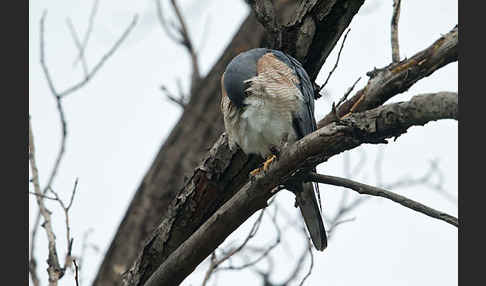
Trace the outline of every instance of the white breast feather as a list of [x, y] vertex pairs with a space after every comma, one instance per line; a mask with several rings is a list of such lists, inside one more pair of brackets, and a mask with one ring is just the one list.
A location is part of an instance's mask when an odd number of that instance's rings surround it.
[[272, 145], [277, 146], [281, 145], [283, 137], [287, 137], [288, 142], [294, 142], [297, 137], [293, 128], [292, 119], [292, 113], [303, 105], [302, 96], [298, 88], [285, 86], [277, 83], [267, 82], [263, 82], [261, 76], [250, 79], [253, 82], [248, 90], [249, 94], [244, 101], [245, 106], [240, 116], [225, 116], [225, 121], [226, 129], [230, 138], [230, 145], [237, 143], [246, 154], [257, 154], [265, 158], [271, 154], [270, 149]]

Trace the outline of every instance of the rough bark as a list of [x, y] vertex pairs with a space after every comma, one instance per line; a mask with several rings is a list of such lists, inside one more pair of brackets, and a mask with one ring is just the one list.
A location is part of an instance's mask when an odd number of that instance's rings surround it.
[[375, 109], [352, 115], [345, 119], [330, 124], [310, 134], [293, 144], [282, 149], [280, 159], [270, 166], [267, 172], [249, 181], [227, 202], [198, 229], [194, 234], [180, 245], [158, 268], [144, 285], [148, 286], [165, 285], [178, 285], [213, 251], [240, 225], [248, 219], [253, 213], [265, 207], [267, 202], [278, 190], [278, 186], [290, 180], [301, 179], [315, 166], [344, 151], [352, 149], [364, 143], [386, 143], [386, 138], [397, 137], [405, 133], [410, 126], [423, 125], [431, 121], [442, 119], [457, 119], [458, 113], [458, 98], [457, 93], [442, 92], [435, 94], [426, 94], [413, 97], [410, 101], [391, 104], [379, 107]]

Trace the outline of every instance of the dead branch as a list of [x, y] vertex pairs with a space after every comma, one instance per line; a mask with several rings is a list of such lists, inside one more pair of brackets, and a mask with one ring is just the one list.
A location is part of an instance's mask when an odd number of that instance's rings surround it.
[[177, 3], [176, 0], [171, 0], [171, 4], [177, 18], [178, 26], [174, 25], [169, 25], [163, 15], [162, 4], [161, 6], [160, 0], [155, 0], [157, 11], [158, 18], [162, 28], [171, 39], [180, 45], [184, 47], [191, 57], [192, 69], [191, 83], [190, 94], [194, 93], [193, 89], [199, 82], [201, 78], [200, 70], [198, 60], [198, 55], [196, 51], [193, 43], [189, 34], [187, 26], [185, 20]]
[[348, 88], [348, 89], [343, 96], [338, 102], [335, 106], [335, 108], [339, 108], [342, 103], [347, 100], [347, 98], [354, 88], [361, 78], [360, 76], [353, 84], [352, 86]]
[[399, 43], [398, 36], [398, 23], [400, 15], [400, 10], [401, 0], [393, 0], [393, 15], [391, 21], [391, 35], [392, 57], [392, 61], [395, 63], [401, 62], [400, 61]]
[[78, 272], [78, 276], [79, 284], [83, 286], [83, 266], [86, 259], [86, 256], [87, 250], [91, 249], [96, 252], [99, 252], [99, 247], [93, 243], [89, 243], [88, 240], [89, 235], [93, 232], [93, 228], [89, 228], [83, 233], [81, 247], [81, 251], [80, 255], [75, 257], [76, 260], [78, 264], [76, 271]]
[[[329, 73], [328, 76], [323, 84], [320, 86], [319, 91], [320, 92], [327, 84], [330, 78], [334, 72], [338, 65], [340, 59], [341, 53], [343, 49], [347, 36], [351, 29], [348, 29], [345, 34], [339, 50], [335, 64]], [[353, 87], [354, 89], [354, 84]]]
[[40, 62], [51, 92], [55, 99], [60, 118], [62, 129], [61, 147], [60, 148], [55, 163], [43, 192], [44, 193], [50, 188], [59, 168], [63, 156], [65, 151], [65, 143], [67, 135], [67, 129], [64, 111], [61, 100], [64, 97], [84, 86], [96, 73], [106, 61], [118, 48], [123, 41], [128, 35], [136, 23], [137, 15], [133, 18], [132, 22], [113, 46], [100, 60], [91, 71], [89, 71], [83, 80], [67, 89], [62, 92], [58, 93], [56, 89], [45, 60], [44, 28], [47, 11], [44, 11], [40, 21]]
[[74, 67], [76, 65], [79, 60], [83, 61], [83, 58], [85, 58], [85, 53], [87, 46], [88, 41], [90, 37], [91, 33], [93, 29], [94, 21], [95, 16], [98, 9], [98, 5], [99, 1], [98, 0], [94, 0], [92, 8], [90, 14], [88, 22], [88, 26], [85, 34], [84, 35], [83, 40], [78, 49], [79, 51], [79, 55], [75, 60], [73, 64]]
[[[458, 27], [456, 26], [448, 33], [444, 35], [427, 48], [419, 52], [412, 57], [397, 64], [392, 63], [386, 67], [381, 69], [376, 69], [368, 74], [370, 78], [366, 86], [360, 90], [351, 98], [343, 103], [337, 111], [338, 116], [341, 117], [349, 113], [352, 108], [356, 112], [367, 110], [381, 105], [393, 96], [405, 91], [418, 81], [423, 78], [428, 76], [440, 68], [458, 59], [458, 52], [457, 48], [458, 40]], [[335, 120], [332, 114], [329, 114], [318, 122], [318, 127], [324, 126]]]
[[183, 93], [181, 93], [177, 96], [173, 94], [169, 91], [165, 85], [162, 85], [160, 88], [163, 93], [165, 93], [166, 97], [171, 101], [178, 105], [183, 109], [186, 107], [188, 99], [186, 97]]
[[82, 80], [60, 92], [57, 91], [54, 84], [48, 68], [45, 62], [44, 41], [44, 24], [47, 11], [44, 11], [43, 15], [42, 15], [40, 24], [41, 30], [40, 34], [41, 38], [41, 44], [40, 48], [41, 52], [41, 65], [45, 76], [52, 94], [57, 98], [62, 98], [76, 91], [82, 87], [90, 81], [100, 69], [104, 64], [114, 53], [118, 49], [121, 44], [127, 37], [136, 24], [138, 19], [138, 15], [134, 16], [132, 21], [122, 34], [114, 44], [101, 58], [98, 62], [88, 73]]
[[[32, 282], [34, 286], [40, 286], [40, 282], [39, 278], [37, 274], [37, 262], [35, 258], [35, 240], [38, 227], [36, 227], [32, 229], [31, 234], [30, 247], [29, 258], [29, 262], [28, 266], [31, 279]], [[38, 225], [40, 220], [40, 214], [39, 212], [33, 225]]]
[[307, 278], [311, 275], [313, 268], [314, 264], [313, 247], [311, 242], [310, 239], [307, 239], [307, 252], [309, 255], [310, 259], [310, 263], [308, 271], [304, 277], [302, 279], [299, 285], [300, 286], [302, 286]]
[[74, 42], [79, 52], [79, 58], [82, 64], [82, 66], [85, 78], [88, 77], [88, 68], [86, 60], [84, 54], [84, 49], [76, 31], [76, 30], [70, 18], [66, 18], [66, 23], [69, 29]]
[[314, 173], [310, 173], [307, 178], [311, 181], [343, 187], [354, 190], [361, 194], [383, 197], [389, 199], [415, 211], [420, 212], [428, 216], [441, 220], [458, 227], [458, 219], [446, 213], [438, 211], [420, 203], [407, 198], [398, 194], [388, 191], [384, 189], [368, 185], [347, 179], [338, 177], [318, 174]]
[[79, 286], [78, 271], [78, 266], [75, 259], [73, 259], [73, 261], [75, 268], [75, 280], [76, 286]]
[[236, 266], [231, 265], [226, 267], [220, 267], [217, 269], [218, 271], [223, 270], [241, 270], [255, 265], [262, 260], [268, 257], [270, 253], [276, 246], [280, 244], [281, 240], [281, 231], [279, 226], [276, 220], [277, 212], [278, 209], [275, 203], [275, 212], [271, 219], [274, 226], [276, 230], [277, 235], [275, 240], [272, 244], [267, 247], [259, 248], [254, 248], [255, 251], [258, 256], [258, 257], [251, 260], [245, 262], [244, 264]]
[[271, 271], [265, 273], [259, 270], [259, 274], [266, 277], [268, 283], [275, 286], [279, 285], [280, 286], [290, 285], [291, 282], [297, 279], [300, 272], [304, 264], [306, 257], [309, 256], [310, 258], [310, 262], [309, 269], [305, 275], [300, 282], [298, 286], [301, 286], [310, 275], [312, 271], [314, 264], [314, 259], [312, 249], [314, 248], [310, 239], [307, 235], [306, 230], [301, 223], [299, 229], [306, 243], [306, 247], [303, 250], [296, 262], [294, 267], [292, 271], [284, 281], [280, 283], [274, 283], [269, 281], [269, 277], [271, 273]]
[[430, 121], [448, 118], [457, 118], [457, 93], [438, 93], [416, 96], [410, 101], [386, 105], [366, 112], [354, 114], [343, 120], [339, 123], [335, 122], [310, 134], [302, 139], [282, 150], [281, 157], [275, 164], [270, 166], [266, 174], [256, 176], [254, 180], [247, 183], [227, 202], [219, 209], [190, 237], [175, 250], [157, 269], [144, 285], [148, 286], [180, 283], [203, 260], [230, 234], [256, 211], [265, 207], [268, 199], [274, 195], [272, 191], [275, 187], [289, 180], [296, 179], [318, 164], [341, 152], [354, 148], [364, 143], [384, 143], [386, 138], [397, 137], [406, 132], [410, 126], [423, 125]]
[[[45, 207], [43, 203], [41, 208], [39, 202], [43, 202], [43, 199], [47, 197], [46, 192], [50, 190], [58, 171], [65, 152], [65, 146], [67, 135], [67, 127], [65, 115], [62, 103], [62, 98], [84, 86], [96, 73], [113, 53], [115, 52], [134, 26], [138, 17], [136, 15], [132, 22], [114, 45], [100, 60], [91, 71], [88, 72], [86, 64], [82, 64], [85, 68], [85, 76], [83, 80], [60, 93], [56, 89], [45, 60], [45, 50], [44, 29], [47, 11], [44, 11], [40, 20], [40, 63], [48, 84], [50, 90], [56, 101], [56, 106], [58, 111], [61, 124], [61, 141], [59, 150], [57, 154], [56, 159], [45, 186], [41, 192], [35, 192], [39, 208], [32, 230], [30, 252], [29, 270], [34, 284], [39, 284], [38, 277], [36, 271], [36, 261], [34, 256], [35, 242], [37, 231], [40, 221], [42, 215], [46, 221], [43, 225], [48, 233], [49, 241], [49, 270], [48, 268], [50, 282], [56, 284], [58, 280], [64, 275], [65, 268], [70, 265], [72, 241], [72, 238], [69, 242], [69, 227], [67, 213], [66, 214], [66, 223], [68, 238], [68, 250], [64, 268], [60, 268], [57, 256], [54, 241], [55, 237], [51, 226], [47, 221], [45, 217], [46, 210], [49, 215], [50, 220], [50, 213]], [[85, 62], [84, 55], [80, 50], [85, 48], [91, 28], [89, 27], [82, 46], [80, 43], [75, 30], [70, 21], [68, 19], [68, 26], [70, 27], [72, 35], [76, 45], [80, 51], [80, 57]], [[90, 19], [90, 26], [93, 20], [98, 1], [96, 0]], [[74, 188], [69, 206], [63, 209], [68, 210], [72, 204], [75, 190]], [[56, 193], [57, 200], [62, 203]], [[35, 189], [35, 180], [33, 180]], [[38, 181], [37, 186], [40, 188]]]
[[216, 256], [214, 252], [211, 258], [211, 263], [209, 268], [207, 271], [204, 279], [202, 285], [205, 286], [209, 279], [211, 275], [215, 270], [218, 266], [242, 250], [245, 246], [256, 234], [261, 224], [262, 219], [265, 211], [265, 207], [260, 213], [260, 214], [254, 223], [249, 233], [243, 242], [237, 247], [225, 254], [222, 258], [216, 260]]
[[44, 195], [52, 184], [59, 168], [62, 159], [65, 151], [65, 145], [67, 134], [67, 128], [64, 111], [60, 97], [56, 90], [48, 69], [45, 63], [44, 48], [44, 24], [47, 11], [44, 11], [40, 21], [40, 62], [45, 75], [52, 94], [55, 98], [61, 124], [61, 139], [60, 148], [57, 155], [56, 160], [46, 185], [43, 190]]
[[[290, 218], [290, 214], [284, 213], [288, 218], [288, 227], [294, 228], [302, 235], [305, 242], [305, 246], [299, 257], [294, 265], [292, 271], [287, 275], [286, 279], [281, 282], [274, 282], [270, 280], [270, 276], [274, 270], [274, 263], [272, 258], [269, 254], [262, 257], [266, 259], [268, 263], [268, 267], [265, 271], [258, 269], [260, 268], [255, 267], [254, 272], [260, 276], [261, 276], [264, 282], [263, 285], [279, 286], [283, 286], [290, 285], [290, 283], [298, 278], [304, 264], [305, 259], [309, 256], [310, 258], [310, 263], [309, 268], [307, 272], [301, 280], [299, 285], [302, 285], [312, 272], [314, 264], [314, 259], [312, 249], [313, 249], [313, 245], [308, 235], [307, 236], [307, 231], [303, 223], [302, 218], [297, 217], [297, 219], [294, 217]], [[291, 242], [295, 245], [295, 240]], [[280, 229], [278, 235], [280, 238]], [[276, 227], [278, 225], [275, 223]]]
[[49, 254], [47, 262], [48, 264], [48, 269], [47, 269], [49, 280], [49, 285], [53, 286], [57, 285], [57, 281], [64, 275], [64, 269], [61, 268], [57, 254], [56, 248], [55, 237], [51, 222], [51, 212], [47, 209], [41, 196], [43, 195], [41, 191], [39, 180], [39, 175], [35, 158], [35, 150], [33, 133], [30, 118], [29, 121], [29, 160], [31, 168], [32, 175], [32, 179], [34, 186], [35, 193], [37, 194], [36, 199], [40, 212], [44, 220], [43, 226], [46, 232], [48, 240], [48, 248]]
[[58, 199], [59, 198], [52, 197], [42, 194], [38, 194], [34, 192], [30, 191], [29, 190], [29, 194], [36, 196], [38, 196], [44, 199], [48, 199], [50, 200], [57, 201]]
[[[275, 212], [271, 219], [273, 223], [277, 233], [277, 237], [275, 242], [267, 247], [256, 250], [257, 254], [258, 254], [257, 258], [247, 261], [241, 265], [235, 266], [231, 264], [231, 262], [229, 266], [219, 266], [231, 258], [238, 256], [238, 254], [241, 254], [242, 250], [247, 247], [248, 242], [255, 236], [261, 224], [262, 219], [265, 212], [266, 208], [262, 209], [262, 210], [252, 226], [252, 227], [249, 233], [242, 243], [237, 247], [227, 252], [225, 250], [223, 257], [217, 260], [215, 252], [211, 255], [210, 266], [207, 271], [202, 285], [206, 285], [209, 280], [210, 276], [215, 272], [225, 270], [231, 270], [231, 271], [244, 269], [255, 265], [262, 260], [267, 257], [274, 248], [280, 243], [281, 237], [281, 232], [279, 227], [276, 221], [276, 217], [278, 209], [275, 204]], [[267, 205], [273, 204], [274, 198], [272, 198]]]
[[68, 205], [66, 206], [62, 199], [60, 199], [59, 195], [51, 188], [49, 188], [49, 191], [55, 196], [55, 200], [59, 203], [64, 212], [65, 216], [66, 238], [67, 244], [67, 248], [65, 261], [64, 266], [63, 268], [66, 269], [70, 267], [73, 259], [72, 255], [71, 255], [73, 239], [72, 239], [70, 234], [69, 211], [70, 209], [74, 200], [75, 195], [77, 188], [78, 183], [78, 179], [76, 178], [71, 196], [70, 200]]

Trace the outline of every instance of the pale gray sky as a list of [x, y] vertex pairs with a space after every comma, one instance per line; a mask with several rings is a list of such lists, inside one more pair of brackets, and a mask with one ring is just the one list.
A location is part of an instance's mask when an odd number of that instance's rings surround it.
[[[66, 154], [54, 187], [67, 200], [75, 179], [79, 177], [78, 193], [70, 214], [75, 255], [80, 252], [82, 235], [89, 227], [94, 229], [89, 241], [100, 247], [101, 253], [88, 252], [83, 272], [85, 286], [91, 281], [135, 191], [161, 145], [181, 114], [179, 107], [165, 99], [158, 88], [163, 84], [176, 91], [176, 78], [181, 78], [186, 88], [190, 70], [189, 60], [184, 50], [169, 40], [158, 25], [153, 1], [101, 0], [87, 52], [88, 64], [92, 67], [125, 29], [134, 13], [139, 13], [139, 22], [126, 41], [89, 84], [64, 100], [69, 131]], [[346, 217], [356, 219], [339, 227], [324, 253], [316, 253], [313, 273], [304, 285], [457, 285], [457, 229], [443, 222], [432, 219], [386, 200], [372, 199]], [[60, 127], [54, 99], [50, 93], [39, 63], [39, 22], [43, 9], [48, 10], [45, 26], [46, 58], [57, 88], [62, 89], [81, 79], [82, 69], [73, 67], [76, 50], [65, 23], [66, 17], [71, 17], [79, 33], [84, 33], [93, 1], [49, 1], [29, 1], [29, 110], [34, 130], [41, 183], [45, 182], [53, 164], [60, 140]], [[395, 142], [382, 147], [369, 145], [361, 147], [367, 157], [367, 164], [355, 179], [372, 184], [375, 180], [373, 165], [378, 148], [383, 148], [385, 153], [383, 172], [385, 184], [406, 176], [416, 177], [424, 174], [430, 160], [437, 158], [444, 175], [444, 188], [457, 198], [457, 122], [452, 119], [413, 128]], [[366, 72], [388, 64], [392, 60], [389, 36], [392, 0], [368, 0], [350, 25], [351, 29], [337, 69], [327, 87], [333, 100], [337, 100], [358, 77], [362, 77], [356, 91], [367, 82]], [[200, 63], [203, 74], [209, 71], [249, 11], [242, 0], [225, 1], [214, 0], [204, 3], [193, 0], [180, 2], [196, 46], [201, 46]], [[447, 0], [403, 0], [399, 28], [401, 57], [410, 57], [453, 28], [457, 21], [457, 1]], [[408, 100], [414, 94], [439, 91], [457, 91], [457, 63], [452, 63], [417, 83], [407, 92], [396, 97], [392, 101]], [[457, 205], [424, 186], [395, 190], [400, 193], [437, 209], [457, 216]], [[218, 276], [218, 285], [258, 285], [259, 280], [249, 272], [226, 272]], [[321, 185], [325, 214], [334, 214], [343, 190]], [[41, 228], [37, 243], [38, 271], [46, 286], [47, 241]], [[63, 214], [58, 205], [48, 202], [54, 215], [60, 256], [65, 250]], [[281, 247], [276, 252], [276, 281], [292, 267], [297, 258], [289, 256]], [[343, 156], [337, 156], [319, 167], [321, 173], [343, 175]], [[182, 285], [200, 285], [208, 263], [203, 263]], [[300, 215], [293, 207], [293, 197], [286, 192], [280, 192], [278, 199], [296, 219]], [[268, 223], [263, 225], [254, 242], [268, 242], [275, 232]], [[321, 84], [334, 64], [337, 53], [335, 49], [316, 80]], [[316, 119], [322, 118], [329, 111], [329, 101], [319, 100], [316, 106]], [[225, 243], [246, 235], [251, 222], [247, 222], [230, 237]], [[29, 198], [29, 227], [31, 227], [36, 209], [34, 198]], [[297, 256], [301, 241], [296, 236], [296, 242], [289, 245]], [[351, 165], [359, 160], [359, 151], [351, 151], [350, 155]], [[62, 279], [59, 285], [74, 285], [71, 276]]]

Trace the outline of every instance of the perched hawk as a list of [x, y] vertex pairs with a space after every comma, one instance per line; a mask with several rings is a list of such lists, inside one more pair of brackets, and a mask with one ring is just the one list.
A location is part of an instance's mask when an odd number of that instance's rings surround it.
[[[308, 75], [300, 63], [292, 57], [280, 51], [263, 48], [257, 48], [242, 53], [235, 57], [228, 65], [221, 79], [222, 91], [222, 98], [221, 107], [224, 118], [225, 127], [229, 140], [230, 148], [234, 148], [236, 144], [247, 154], [256, 154], [268, 159], [263, 166], [264, 171], [275, 156], [275, 149], [284, 141], [291, 143], [316, 130], [316, 122], [314, 116], [314, 96], [313, 87]], [[319, 250], [324, 250], [327, 245], [327, 238], [316, 196], [317, 186], [310, 182], [294, 184], [286, 187], [296, 194], [296, 201], [300, 209], [314, 245]], [[259, 172], [261, 168], [253, 172]]]

